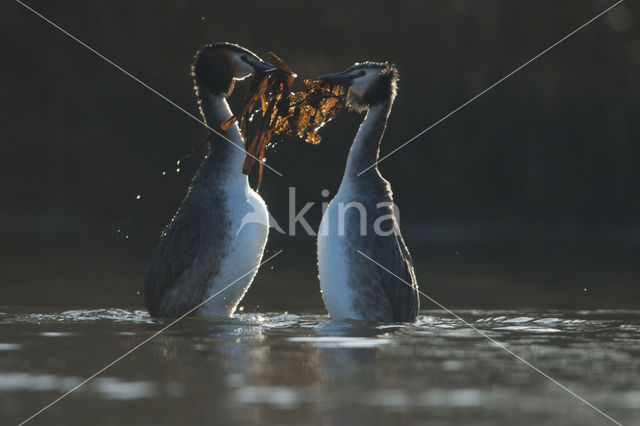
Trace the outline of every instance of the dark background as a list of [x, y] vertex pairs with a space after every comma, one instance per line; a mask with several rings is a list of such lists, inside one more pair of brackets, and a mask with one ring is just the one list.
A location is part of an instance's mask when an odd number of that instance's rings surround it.
[[[448, 307], [501, 307], [597, 308], [636, 307], [640, 304], [640, 123], [640, 29], [638, 2], [626, 1], [382, 163], [381, 172], [391, 182], [400, 208], [403, 233], [412, 252], [421, 288]], [[176, 162], [207, 134], [203, 127], [17, 3], [3, 2], [1, 15], [0, 120], [0, 304], [59, 307], [143, 307], [141, 291], [146, 261], [161, 231], [176, 210], [202, 155], [187, 160], [176, 174]], [[133, 2], [29, 1], [29, 5], [192, 113], [197, 113], [189, 69], [194, 52], [208, 42], [234, 41], [262, 55], [273, 49], [302, 79], [341, 70], [359, 60], [390, 60], [401, 69], [399, 91], [381, 151], [389, 152], [608, 7], [613, 1], [469, 1], [334, 2]], [[314, 147], [295, 140], [283, 140], [268, 156], [269, 164], [286, 175], [282, 178], [266, 170], [261, 193], [279, 224], [287, 228], [288, 186], [297, 187], [297, 206], [317, 202], [306, 217], [315, 228], [320, 220], [321, 189], [338, 190], [350, 142], [362, 117], [347, 111], [321, 131], [325, 143]], [[322, 310], [316, 275], [315, 240], [298, 227], [296, 237], [271, 234], [267, 255], [284, 248], [285, 252], [261, 270], [244, 303], [248, 310]], [[235, 93], [236, 106], [247, 86], [239, 85]]]

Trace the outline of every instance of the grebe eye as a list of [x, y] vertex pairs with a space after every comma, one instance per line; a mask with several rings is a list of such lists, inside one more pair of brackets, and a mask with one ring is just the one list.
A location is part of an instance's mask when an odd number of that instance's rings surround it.
[[247, 55], [246, 54], [242, 54], [244, 55], [241, 55], [241, 59], [244, 61], [248, 60], [247, 59]]
[[366, 72], [364, 70], [360, 71], [357, 75], [360, 76], [358, 77], [366, 75]]

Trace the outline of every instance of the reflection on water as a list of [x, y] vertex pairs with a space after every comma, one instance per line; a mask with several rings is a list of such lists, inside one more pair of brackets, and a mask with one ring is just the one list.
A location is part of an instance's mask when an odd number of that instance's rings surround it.
[[[15, 373], [0, 373], [0, 391], [55, 391], [63, 393], [83, 382], [84, 378], [71, 376], [65, 377], [61, 377], [49, 374], [41, 374]], [[126, 400], [156, 396], [158, 393], [158, 387], [156, 383], [145, 381], [126, 381], [118, 378], [110, 377], [98, 377], [86, 385], [85, 392], [95, 392], [98, 398], [120, 400]]]
[[391, 343], [391, 339], [373, 339], [361, 337], [327, 337], [323, 336], [321, 337], [293, 337], [289, 339], [289, 341], [311, 343], [314, 347], [325, 348], [370, 348]]
[[[39, 424], [80, 423], [103, 424], [273, 424], [292, 425], [311, 424], [334, 425], [361, 424], [448, 424], [493, 425], [499, 424], [572, 425], [608, 424], [606, 419], [457, 320], [437, 311], [425, 311], [413, 325], [389, 325], [333, 322], [323, 315], [264, 314], [246, 313], [230, 319], [188, 318], [174, 326], [36, 418]], [[627, 310], [531, 312], [471, 310], [460, 312], [464, 319], [542, 369], [622, 423], [640, 423], [640, 312]], [[119, 309], [74, 310], [57, 313], [31, 313], [0, 309], [0, 423], [16, 424], [164, 326], [165, 321], [152, 319], [144, 312]]]

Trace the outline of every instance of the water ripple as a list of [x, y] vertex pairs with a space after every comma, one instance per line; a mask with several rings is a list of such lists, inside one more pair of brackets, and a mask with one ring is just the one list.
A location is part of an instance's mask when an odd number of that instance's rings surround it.
[[0, 324], [15, 323], [71, 323], [101, 321], [123, 322], [136, 323], [153, 323], [154, 321], [146, 311], [138, 310], [132, 311], [116, 308], [110, 308], [112, 309], [70, 310], [59, 313], [49, 313], [45, 314], [41, 313], [21, 314], [6, 317], [0, 320]]

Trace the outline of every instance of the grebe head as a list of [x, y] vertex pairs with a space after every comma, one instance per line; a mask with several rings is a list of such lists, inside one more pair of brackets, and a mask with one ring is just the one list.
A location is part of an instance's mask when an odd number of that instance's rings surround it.
[[206, 90], [217, 96], [228, 96], [232, 93], [235, 81], [244, 79], [252, 74], [274, 71], [276, 67], [269, 63], [261, 60], [256, 54], [238, 45], [230, 43], [216, 43], [206, 46], [197, 52], [191, 70], [198, 91]]
[[347, 89], [347, 106], [359, 112], [366, 110], [379, 103], [391, 101], [395, 98], [399, 76], [397, 66], [385, 62], [366, 62], [362, 63], [357, 63], [340, 73], [330, 74], [319, 77], [320, 80], [330, 81], [343, 86]]

